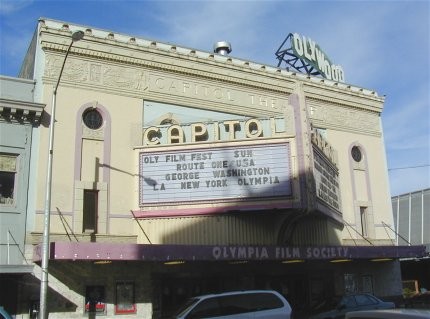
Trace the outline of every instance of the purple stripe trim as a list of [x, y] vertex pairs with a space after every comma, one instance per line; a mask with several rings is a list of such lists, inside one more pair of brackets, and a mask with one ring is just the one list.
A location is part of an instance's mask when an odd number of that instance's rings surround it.
[[[103, 260], [119, 261], [123, 260], [146, 261], [170, 261], [174, 260], [193, 261], [216, 261], [243, 260], [270, 261], [294, 259], [315, 260], [356, 259], [391, 258], [417, 258], [426, 256], [425, 246], [261, 246], [253, 245], [231, 246], [193, 245], [162, 245], [95, 243], [87, 242], [83, 243], [71, 242], [52, 242], [50, 248], [50, 260], [86, 260], [90, 261]], [[41, 245], [37, 245], [34, 251], [34, 261], [41, 261]]]
[[304, 152], [303, 133], [303, 121], [301, 117], [300, 104], [299, 98], [297, 94], [291, 94], [289, 97], [289, 104], [293, 107], [295, 120], [296, 139], [297, 151], [297, 159], [299, 171], [298, 174], [300, 186], [300, 193], [301, 209], [308, 209], [307, 200], [306, 174], [304, 158], [305, 150]]

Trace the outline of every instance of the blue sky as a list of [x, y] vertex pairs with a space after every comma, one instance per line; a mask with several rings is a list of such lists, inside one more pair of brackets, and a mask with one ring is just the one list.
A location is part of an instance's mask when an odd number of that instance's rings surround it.
[[273, 66], [277, 65], [275, 53], [289, 32], [296, 32], [309, 37], [318, 43], [333, 63], [343, 67], [346, 83], [373, 90], [386, 98], [382, 119], [392, 196], [430, 187], [430, 24], [430, 1], [347, 1], [280, 1], [249, 1], [245, 0], [211, 1], [182, 1], [72, 0], [0, 0], [0, 75], [17, 76], [20, 66], [40, 16], [144, 38], [158, 40], [196, 49], [211, 51], [215, 41], [226, 40], [232, 43], [232, 56]]

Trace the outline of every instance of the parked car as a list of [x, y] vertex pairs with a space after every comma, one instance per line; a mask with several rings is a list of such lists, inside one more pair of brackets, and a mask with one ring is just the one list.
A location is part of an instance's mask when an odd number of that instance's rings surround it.
[[340, 301], [337, 304], [334, 309], [324, 312], [318, 314], [311, 317], [313, 319], [329, 319], [344, 318], [346, 313], [353, 311], [363, 310], [384, 309], [394, 309], [396, 305], [392, 302], [387, 302], [383, 301], [376, 297], [370, 294], [352, 294], [341, 297]]
[[392, 310], [378, 310], [358, 311], [350, 312], [346, 314], [345, 319], [430, 319], [430, 310], [398, 309], [394, 309]]
[[248, 318], [275, 319], [290, 319], [292, 310], [287, 300], [282, 295], [275, 291], [269, 290], [249, 290], [247, 291], [239, 291], [193, 297], [185, 303], [173, 317], [176, 319], [201, 319], [205, 318], [230, 319]]
[[0, 306], [0, 319], [12, 319], [12, 318], [4, 308], [5, 307]]
[[418, 294], [413, 295], [412, 297], [406, 298], [405, 299], [405, 307], [407, 308], [411, 308], [426, 309], [430, 308], [430, 293], [429, 291], [425, 291]]

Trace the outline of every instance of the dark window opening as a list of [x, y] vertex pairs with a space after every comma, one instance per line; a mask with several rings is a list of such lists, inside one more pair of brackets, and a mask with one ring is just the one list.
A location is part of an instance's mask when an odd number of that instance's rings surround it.
[[84, 190], [83, 211], [83, 232], [97, 233], [97, 226], [98, 206], [98, 190]]
[[351, 155], [355, 162], [356, 160], [357, 164], [359, 162], [361, 162], [362, 158], [362, 154], [360, 148], [356, 146], [354, 146], [351, 150]]
[[368, 220], [367, 208], [365, 207], [360, 207], [360, 211], [361, 227], [361, 235], [364, 237], [368, 237]]
[[0, 153], [0, 204], [7, 205], [14, 205], [15, 186], [15, 182], [17, 173], [17, 155], [12, 154]]
[[160, 125], [164, 125], [175, 124], [174, 120], [170, 118], [169, 118], [162, 120], [160, 124]]
[[135, 294], [134, 282], [116, 282], [116, 292], [115, 313], [117, 314], [132, 313], [136, 313]]
[[103, 286], [87, 286], [86, 288], [85, 299], [85, 313], [104, 314], [105, 314], [106, 310], [105, 295], [105, 287]]
[[98, 110], [94, 109], [90, 109], [86, 111], [85, 111], [83, 115], [83, 121], [86, 126], [91, 129], [96, 130], [100, 128], [103, 124], [103, 119], [101, 115]]
[[15, 177], [15, 172], [8, 172], [0, 171], [0, 204], [13, 204], [14, 191]]

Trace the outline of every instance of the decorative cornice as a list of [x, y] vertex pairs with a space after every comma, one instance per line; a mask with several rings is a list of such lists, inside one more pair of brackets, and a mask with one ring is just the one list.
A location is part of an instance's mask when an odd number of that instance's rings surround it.
[[[49, 53], [65, 53], [71, 40], [72, 30], [85, 30], [85, 37], [71, 48], [70, 53], [73, 57], [68, 58], [87, 62], [87, 67], [95, 66], [98, 62], [110, 68], [124, 68], [137, 73], [145, 72], [162, 73], [171, 77], [179, 76], [186, 77], [192, 81], [222, 84], [257, 91], [263, 91], [270, 94], [287, 96], [294, 91], [298, 83], [300, 83], [306, 98], [318, 100], [344, 106], [380, 113], [382, 112], [384, 98], [379, 96], [373, 91], [358, 87], [286, 70], [229, 56], [182, 47], [167, 43], [133, 37], [127, 35], [46, 19], [42, 19], [40, 23], [40, 36], [42, 49]], [[139, 95], [143, 93], [135, 88], [122, 88], [121, 94], [127, 94]], [[50, 82], [55, 80], [55, 74], [44, 73], [44, 81]], [[103, 90], [102, 83], [90, 83], [86, 78], [87, 83]]]
[[[141, 57], [122, 55], [124, 54], [96, 51], [96, 50], [72, 47], [69, 54], [72, 55], [95, 59], [99, 62], [105, 61], [111, 64], [118, 63], [131, 66], [144, 68], [147, 70], [166, 72], [173, 74], [189, 76], [202, 79], [219, 81], [228, 84], [246, 86], [250, 88], [268, 91], [284, 94], [292, 92], [294, 84], [293, 80], [287, 81], [280, 76], [281, 72], [270, 74], [265, 73], [266, 68], [254, 69], [250, 68], [248, 63], [244, 63], [242, 67], [237, 65], [229, 64], [222, 64], [218, 61], [209, 59], [205, 61], [198, 57], [190, 56], [185, 57], [175, 52], [164, 51], [160, 52], [150, 48], [143, 48], [140, 53]], [[47, 52], [67, 52], [67, 46], [55, 43], [42, 42], [42, 48]]]
[[309, 117], [311, 122], [314, 127], [325, 128], [349, 132], [357, 132], [361, 134], [376, 136], [381, 136], [382, 134], [380, 124], [380, 112], [360, 109], [357, 105], [352, 105], [353, 107], [349, 105], [328, 102], [327, 100], [317, 99], [307, 99], [306, 103], [309, 111]]
[[354, 92], [349, 88], [350, 91], [343, 90], [336, 87], [328, 88], [319, 84], [311, 83], [305, 83], [303, 87], [305, 94], [307, 100], [312, 100], [329, 103], [341, 106], [347, 106], [377, 113], [381, 113], [383, 108], [384, 98], [379, 97], [375, 94], [370, 96], [362, 91]]
[[0, 121], [13, 122], [25, 123], [29, 123], [35, 125], [39, 125], [40, 121], [45, 104], [36, 103], [20, 101], [5, 99], [0, 97]]

